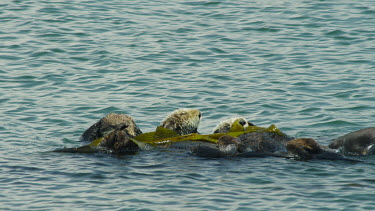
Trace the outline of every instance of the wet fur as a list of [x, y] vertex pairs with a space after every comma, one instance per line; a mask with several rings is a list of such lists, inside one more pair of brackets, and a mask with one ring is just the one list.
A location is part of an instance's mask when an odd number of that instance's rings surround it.
[[244, 127], [245, 130], [248, 126], [253, 126], [253, 124], [248, 122], [245, 118], [241, 117], [232, 117], [234, 118], [227, 119], [220, 122], [215, 128], [213, 132], [214, 133], [225, 133], [229, 132], [230, 129], [232, 124], [236, 121]]
[[174, 131], [181, 135], [185, 135], [193, 133], [198, 133], [198, 131], [197, 131], [201, 118], [201, 113], [199, 110], [183, 108], [182, 109], [178, 109], [169, 114], [161, 123], [160, 126]]

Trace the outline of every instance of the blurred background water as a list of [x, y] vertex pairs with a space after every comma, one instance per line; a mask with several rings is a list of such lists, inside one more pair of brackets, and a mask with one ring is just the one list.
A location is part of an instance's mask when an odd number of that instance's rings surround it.
[[196, 210], [345, 209], [374, 209], [375, 157], [360, 158], [366, 161], [358, 164], [344, 162], [322, 161], [301, 162], [276, 158], [248, 159], [241, 158], [221, 159], [205, 159], [194, 157], [185, 152], [163, 151], [141, 152], [135, 155], [115, 156], [104, 154], [63, 154], [50, 152], [56, 148], [81, 146], [78, 140], [83, 131], [109, 112], [123, 113], [131, 116], [143, 132], [152, 131], [169, 112], [182, 107], [199, 109], [204, 114], [198, 131], [208, 134], [223, 119], [235, 116], [243, 116], [258, 126], [274, 124], [286, 134], [296, 137], [310, 137], [325, 145], [340, 135], [362, 128], [374, 126], [375, 103], [375, 2], [370, 0], [358, 1], [292, 1], [288, 0], [268, 1], [203, 1], [199, 0], [183, 1], [134, 1], [72, 0], [36, 1], [6, 0], [0, 2], [0, 151], [1, 209], [14, 210], [88, 209], [143, 210]]

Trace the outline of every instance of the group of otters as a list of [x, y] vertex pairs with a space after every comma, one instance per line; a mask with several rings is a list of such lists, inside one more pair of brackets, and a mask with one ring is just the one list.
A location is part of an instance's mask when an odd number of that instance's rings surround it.
[[295, 139], [280, 131], [273, 125], [268, 128], [257, 127], [242, 117], [236, 117], [222, 121], [217, 125], [212, 134], [206, 135], [199, 134], [197, 130], [202, 116], [200, 111], [195, 109], [182, 108], [174, 111], [167, 116], [160, 124], [154, 132], [144, 133], [140, 130], [130, 116], [123, 114], [110, 113], [88, 128], [82, 135], [80, 140], [89, 144], [80, 147], [59, 149], [54, 151], [63, 152], [106, 152], [116, 154], [124, 154], [133, 153], [142, 150], [148, 150], [156, 148], [165, 148], [186, 150], [190, 153], [197, 156], [217, 158], [222, 157], [262, 157], [271, 156], [303, 160], [317, 159], [338, 160], [357, 161], [344, 156], [348, 155], [364, 155], [375, 154], [375, 127], [371, 128], [367, 128], [349, 133], [334, 140], [327, 146], [320, 145], [314, 139], [308, 138], [299, 138]]

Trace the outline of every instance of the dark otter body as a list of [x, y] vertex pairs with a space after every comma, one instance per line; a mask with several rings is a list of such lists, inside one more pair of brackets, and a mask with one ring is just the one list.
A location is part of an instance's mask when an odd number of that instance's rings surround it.
[[[80, 152], [84, 153], [101, 152], [107, 152], [115, 154], [126, 154], [130, 152], [135, 152], [144, 149], [153, 148], [148, 144], [132, 139], [143, 133], [136, 125], [131, 117], [123, 114], [110, 113], [88, 128], [81, 136], [80, 140], [83, 141], [91, 142], [90, 144], [80, 147], [59, 149], [55, 152]], [[201, 118], [201, 112], [193, 109], [178, 109], [170, 114], [162, 121], [161, 126], [174, 131], [179, 135], [184, 135], [196, 132]], [[170, 145], [166, 145], [162, 147], [167, 147]]]
[[329, 144], [329, 148], [336, 149], [338, 149], [341, 153], [349, 155], [362, 155], [375, 154], [375, 127], [370, 127], [372, 128], [367, 128], [352, 132], [338, 138]]
[[193, 154], [204, 157], [227, 157], [231, 156], [248, 157], [257, 157], [274, 156], [281, 157], [286, 155], [286, 143], [292, 139], [292, 138], [282, 133], [266, 132], [249, 132], [241, 135], [236, 138], [230, 136], [224, 135], [219, 138], [217, 145], [213, 147], [211, 146], [196, 147], [192, 150]]
[[192, 153], [201, 157], [209, 157], [214, 158], [223, 157], [234, 156], [238, 155], [238, 153], [237, 148], [239, 143], [237, 138], [232, 137], [227, 135], [224, 135], [219, 138], [217, 144], [209, 144], [201, 145], [194, 147], [191, 148]]
[[329, 160], [335, 160], [354, 161], [358, 161], [356, 160], [350, 159], [345, 157], [340, 154], [337, 153], [332, 150], [322, 146], [317, 143], [314, 139], [308, 138], [298, 138], [300, 139], [295, 139], [288, 142], [286, 146], [289, 155], [293, 158], [297, 160], [308, 160], [312, 159]]
[[139, 147], [137, 144], [130, 140], [130, 136], [127, 133], [123, 128], [119, 127], [108, 134], [100, 140], [99, 144], [92, 144], [97, 141], [94, 141], [87, 145], [79, 147], [68, 148], [58, 149], [53, 152], [58, 152], [79, 153], [92, 153], [101, 152], [115, 154], [126, 154], [133, 153], [139, 151]]
[[238, 149], [240, 153], [251, 152], [259, 152], [264, 153], [264, 152], [280, 154], [278, 153], [286, 153], [286, 149], [285, 147], [288, 141], [292, 140], [294, 138], [287, 136], [287, 135], [283, 133], [265, 132], [250, 132], [241, 135], [238, 137], [240, 141], [240, 143]]

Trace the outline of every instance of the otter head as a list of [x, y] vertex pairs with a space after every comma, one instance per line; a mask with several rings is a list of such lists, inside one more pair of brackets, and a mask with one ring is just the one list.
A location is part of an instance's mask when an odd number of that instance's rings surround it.
[[98, 138], [104, 137], [105, 136], [117, 129], [124, 130], [132, 138], [138, 135], [142, 134], [142, 132], [137, 126], [131, 117], [127, 115], [123, 114], [110, 113], [91, 126], [81, 135], [81, 141], [84, 141], [91, 142]]
[[300, 159], [303, 160], [307, 160], [312, 158], [313, 154], [317, 154], [321, 152], [322, 152], [322, 148], [320, 146], [314, 139], [308, 138], [297, 138], [299, 139], [294, 139], [288, 142], [286, 146], [288, 152], [296, 156]]
[[198, 131], [197, 130], [202, 116], [200, 111], [198, 110], [185, 108], [181, 108], [176, 110], [171, 113], [161, 122], [160, 126], [165, 128], [168, 129], [172, 130], [181, 135], [185, 135], [193, 133], [198, 133]]
[[241, 117], [235, 117], [233, 118], [227, 119], [220, 122], [215, 128], [213, 132], [214, 133], [225, 133], [229, 132], [230, 129], [232, 124], [237, 121], [237, 123], [243, 126], [244, 130], [249, 126], [254, 126], [252, 123], [248, 122], [245, 118]]

